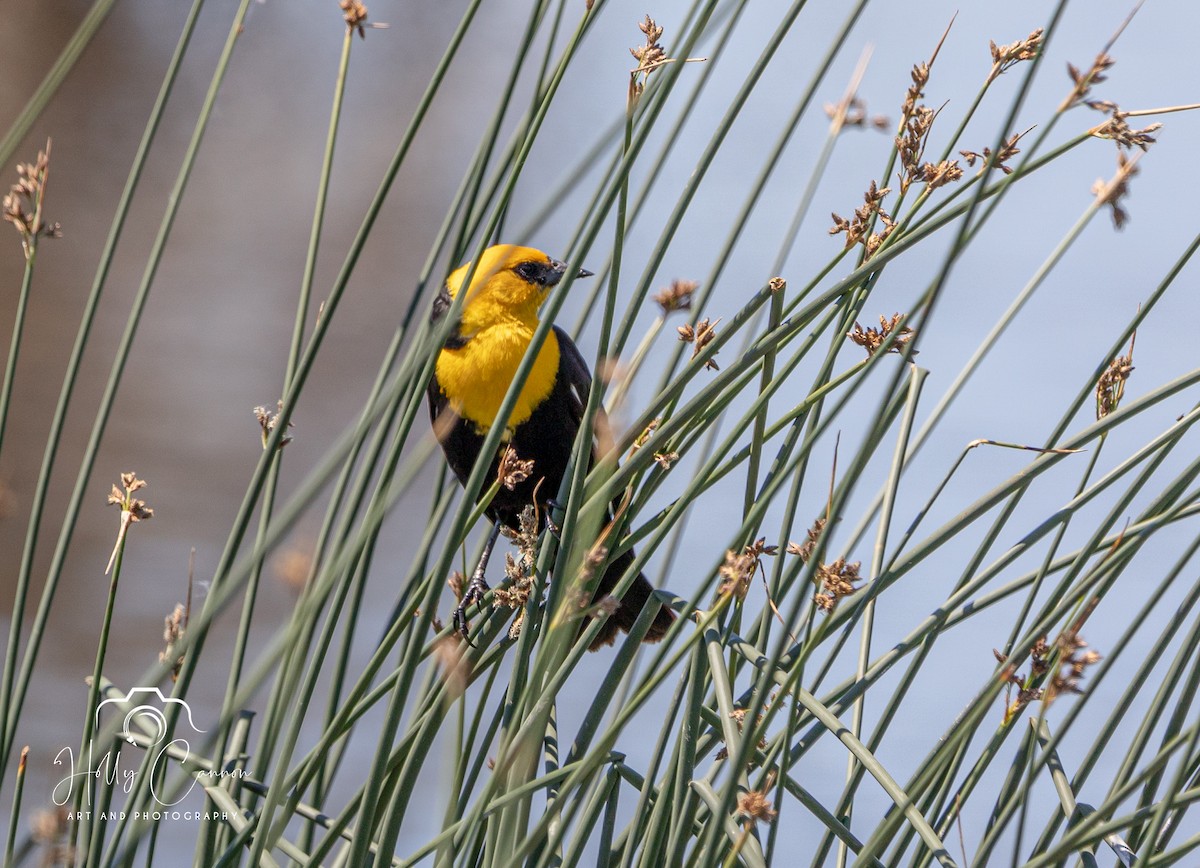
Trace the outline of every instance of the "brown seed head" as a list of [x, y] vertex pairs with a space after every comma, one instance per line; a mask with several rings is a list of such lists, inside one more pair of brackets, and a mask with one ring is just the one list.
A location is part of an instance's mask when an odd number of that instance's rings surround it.
[[[694, 326], [689, 324], [677, 327], [677, 331], [681, 341], [693, 344], [692, 360], [696, 358], [703, 350], [717, 335], [715, 328], [721, 319], [710, 322], [709, 318], [704, 318]], [[705, 362], [705, 368], [712, 370], [719, 370], [719, 365], [711, 358]]]
[[516, 486], [525, 481], [531, 475], [534, 465], [534, 460], [520, 460], [514, 448], [510, 445], [505, 447], [498, 466], [497, 477], [503, 487], [511, 491], [515, 490]]
[[653, 71], [663, 64], [670, 61], [664, 48], [659, 42], [664, 30], [647, 14], [643, 21], [639, 22], [638, 27], [645, 37], [644, 44], [629, 49], [638, 66], [631, 71], [628, 98], [628, 104], [631, 109], [643, 92], [645, 82]]
[[[994, 160], [994, 165], [1007, 175], [1012, 173], [1013, 169], [1006, 164], [1021, 151], [1016, 146], [1020, 139], [1030, 131], [1026, 130], [1022, 133], [1015, 134], [1007, 139]], [[986, 146], [981, 153], [965, 150], [959, 152], [965, 159], [969, 166], [974, 167], [976, 160], [981, 161], [981, 173], [988, 167], [992, 152]]]
[[1123, 396], [1126, 381], [1134, 370], [1132, 363], [1132, 343], [1129, 354], [1116, 357], [1112, 360], [1098, 379], [1095, 391], [1096, 399], [1096, 418], [1101, 419], [1113, 412], [1118, 407]]
[[931, 66], [930, 62], [923, 62], [913, 66], [910, 76], [911, 82], [901, 108], [901, 126], [905, 125], [910, 117], [915, 111], [920, 101], [924, 96], [924, 89], [929, 81]]
[[1067, 70], [1073, 85], [1071, 92], [1059, 108], [1060, 112], [1086, 100], [1090, 95], [1091, 87], [1106, 80], [1105, 72], [1115, 64], [1115, 59], [1104, 52], [1100, 52], [1096, 57], [1092, 65], [1086, 72], [1082, 72], [1071, 64], [1067, 63]]
[[[863, 245], [867, 258], [877, 251], [896, 225], [889, 214], [882, 209], [881, 204], [884, 198], [890, 192], [890, 188], [879, 188], [873, 180], [864, 194], [864, 204], [855, 210], [853, 220], [847, 220], [835, 213], [831, 214], [835, 225], [828, 231], [830, 235], [846, 233], [845, 249], [857, 243]], [[883, 229], [877, 233], [869, 232], [875, 217], [883, 224]]]
[[27, 262], [32, 258], [38, 239], [42, 237], [61, 238], [61, 226], [57, 223], [46, 222], [42, 213], [48, 175], [49, 155], [51, 144], [48, 139], [45, 151], [40, 151], [34, 164], [22, 163], [17, 166], [18, 181], [12, 185], [0, 204], [0, 211], [5, 221], [10, 222], [19, 233]]
[[766, 793], [752, 790], [739, 794], [738, 799], [738, 812], [746, 816], [746, 823], [751, 826], [761, 821], [769, 823], [776, 819], [778, 813], [771, 807], [771, 803]]
[[1122, 199], [1129, 194], [1128, 181], [1139, 172], [1134, 161], [1127, 158], [1122, 152], [1118, 151], [1118, 172], [1109, 183], [1099, 179], [1092, 185], [1092, 193], [1097, 196], [1099, 204], [1109, 206], [1115, 228], [1121, 230], [1130, 217], [1122, 206]]
[[937, 164], [925, 163], [920, 170], [920, 178], [928, 185], [930, 190], [936, 189], [947, 184], [961, 180], [963, 173], [956, 160], [945, 160]]
[[1162, 123], [1153, 123], [1139, 130], [1131, 128], [1126, 121], [1127, 113], [1121, 112], [1117, 106], [1109, 103], [1105, 106], [1110, 106], [1111, 116], [1107, 121], [1089, 130], [1089, 134], [1095, 137], [1111, 139], [1117, 143], [1119, 147], [1127, 149], [1138, 148], [1145, 152], [1150, 145], [1155, 143], [1156, 139], [1152, 134], [1162, 127]]
[[993, 42], [989, 42], [993, 66], [986, 81], [990, 83], [1017, 63], [1032, 60], [1037, 56], [1042, 44], [1043, 28], [1036, 28], [1026, 39], [1016, 41], [1008, 45], [998, 46]]
[[[263, 406], [255, 406], [252, 411], [261, 428], [261, 439], [264, 450], [272, 433], [277, 426], [282, 408], [282, 400], [277, 402], [276, 412], [272, 413]], [[285, 434], [280, 440], [278, 449], [281, 449], [292, 441], [292, 437]], [[288, 429], [294, 428], [293, 423], [289, 422]]]
[[718, 570], [718, 574], [721, 580], [718, 586], [718, 596], [732, 595], [741, 601], [745, 598], [756, 570], [758, 559], [755, 555], [747, 551], [737, 555], [734, 551], [730, 550], [725, 553], [724, 563]]
[[[864, 330], [857, 321], [854, 329], [846, 335], [851, 341], [866, 349], [868, 356], [874, 355], [898, 327], [902, 318], [900, 314], [896, 312], [890, 320], [880, 315], [880, 329], [869, 328]], [[915, 337], [915, 331], [907, 326], [902, 326], [889, 346], [887, 352], [901, 353], [909, 342]]]
[[153, 510], [147, 506], [144, 501], [133, 497], [133, 493], [146, 486], [146, 481], [137, 478], [135, 473], [127, 472], [120, 475], [123, 490], [114, 484], [107, 499], [107, 504], [120, 506], [122, 513], [122, 523], [131, 523], [150, 519], [153, 515]]
[[821, 611], [831, 615], [841, 598], [851, 595], [856, 589], [854, 583], [859, 581], [860, 562], [847, 563], [844, 557], [840, 557], [830, 564], [820, 564], [817, 569], [816, 578], [823, 591], [814, 596], [814, 602]]
[[669, 470], [671, 466], [679, 457], [679, 453], [675, 452], [655, 452], [652, 459], [664, 470]]
[[515, 558], [510, 552], [505, 555], [507, 581], [504, 586], [493, 589], [494, 606], [502, 606], [517, 610], [517, 615], [510, 627], [509, 636], [515, 639], [521, 634], [526, 604], [536, 589], [536, 573], [535, 568], [538, 534], [538, 517], [533, 505], [528, 505], [519, 516], [519, 530], [511, 534], [517, 545], [518, 553]]
[[811, 557], [826, 523], [826, 519], [818, 516], [808, 531], [806, 541], [802, 544], [789, 542], [786, 548], [787, 553], [799, 556], [803, 562], [807, 563]]
[[672, 281], [671, 285], [653, 296], [653, 301], [659, 305], [663, 318], [675, 311], [690, 310], [693, 296], [699, 285], [696, 281], [677, 279]]
[[349, 30], [358, 32], [360, 38], [365, 39], [365, 26], [368, 14], [366, 6], [359, 0], [339, 0], [339, 6], [344, 13], [344, 19]]
[[898, 174], [901, 193], [905, 192], [912, 183], [921, 179], [921, 163], [928, 138], [937, 115], [937, 111], [924, 105], [916, 105], [910, 112], [906, 113], [901, 134], [896, 137], [895, 143], [901, 168]]

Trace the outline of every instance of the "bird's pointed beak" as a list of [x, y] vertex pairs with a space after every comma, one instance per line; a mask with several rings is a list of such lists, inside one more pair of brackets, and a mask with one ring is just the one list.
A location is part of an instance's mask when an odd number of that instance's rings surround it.
[[[564, 262], [555, 259], [551, 259], [549, 273], [545, 282], [547, 286], [553, 286], [558, 284], [569, 270], [569, 266]], [[593, 272], [580, 268], [576, 274], [576, 278], [585, 278], [593, 275]]]

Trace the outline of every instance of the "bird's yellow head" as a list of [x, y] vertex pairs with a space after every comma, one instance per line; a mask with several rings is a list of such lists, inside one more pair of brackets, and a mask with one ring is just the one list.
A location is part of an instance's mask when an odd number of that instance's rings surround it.
[[[561, 280], [567, 269], [567, 265], [534, 248], [509, 245], [495, 245], [484, 251], [474, 272], [462, 310], [462, 330], [468, 333], [500, 323], [513, 321], [536, 326], [538, 308], [545, 300], [551, 288]], [[451, 297], [457, 297], [471, 268], [469, 261], [452, 272], [445, 282]], [[580, 277], [590, 273], [581, 271]]]

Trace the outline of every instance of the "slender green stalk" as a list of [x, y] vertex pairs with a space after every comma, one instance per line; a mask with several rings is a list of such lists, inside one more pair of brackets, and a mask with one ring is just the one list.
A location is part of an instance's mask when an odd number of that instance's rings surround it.
[[47, 73], [0, 141], [0, 165], [7, 165], [19, 146], [51, 100], [61, 84], [106, 19], [116, 0], [93, 0], [92, 5]]
[[[58, 454], [67, 412], [111, 265], [133, 198], [201, 10], [204, 0], [193, 0], [176, 47], [149, 118], [116, 209], [70, 355], [35, 485], [17, 583], [17, 597], [23, 600], [32, 576], [35, 550], [55, 460]], [[7, 766], [15, 738], [16, 720], [23, 705], [57, 588], [82, 497], [82, 484], [77, 482], [47, 576], [41, 599], [29, 635], [19, 674], [16, 669], [23, 605], [14, 607], [14, 621], [10, 630], [0, 695], [0, 726], [4, 726], [0, 748], [0, 776]], [[94, 448], [89, 448], [89, 458], [85, 459], [81, 477], [86, 479], [94, 456]]]
[[16, 785], [14, 791], [8, 826], [8, 834], [5, 846], [4, 863], [5, 868], [11, 868], [15, 865], [14, 858], [14, 849], [19, 827], [25, 781], [29, 747], [27, 746], [22, 749], [17, 770]]
[[2, 383], [0, 383], [0, 450], [2, 450], [12, 391], [24, 328], [24, 324], [30, 292], [36, 255], [36, 241], [33, 241], [27, 253], [14, 319], [13, 329]]

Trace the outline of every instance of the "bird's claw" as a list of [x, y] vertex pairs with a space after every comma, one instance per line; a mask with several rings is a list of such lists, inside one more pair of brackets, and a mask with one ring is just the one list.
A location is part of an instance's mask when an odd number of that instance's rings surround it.
[[456, 630], [467, 644], [473, 646], [469, 638], [469, 623], [467, 617], [467, 611], [468, 607], [481, 601], [486, 593], [490, 589], [482, 573], [477, 571], [472, 577], [453, 615], [453, 624]]

